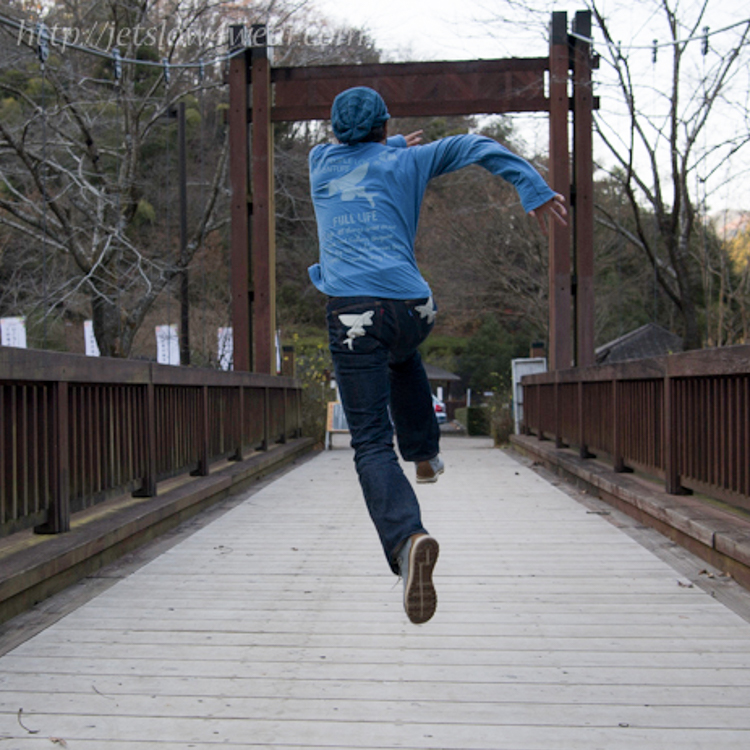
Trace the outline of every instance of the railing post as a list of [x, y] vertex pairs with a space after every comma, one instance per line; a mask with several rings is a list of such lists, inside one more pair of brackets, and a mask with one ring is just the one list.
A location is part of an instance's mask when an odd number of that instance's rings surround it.
[[287, 429], [288, 431], [288, 390], [285, 386], [283, 389], [283, 409], [282, 428], [281, 443], [284, 444], [287, 442], [288, 438]]
[[151, 369], [149, 381], [146, 386], [145, 412], [144, 416], [145, 422], [144, 428], [145, 434], [145, 472], [141, 489], [134, 493], [137, 497], [152, 497], [157, 495], [157, 460], [156, 456], [157, 434], [155, 387], [153, 380], [153, 373]]
[[47, 521], [33, 529], [37, 534], [55, 534], [70, 531], [70, 464], [69, 441], [69, 384], [65, 381], [60, 381], [55, 384], [53, 405], [54, 411], [54, 417], [52, 439], [52, 447], [54, 459], [54, 477]]
[[613, 375], [612, 386], [612, 425], [613, 433], [612, 437], [613, 441], [613, 466], [615, 472], [620, 473], [625, 472], [625, 467], [621, 447], [620, 402], [620, 390], [618, 381], [616, 375]]
[[584, 402], [584, 381], [582, 376], [578, 383], [578, 415], [579, 433], [579, 457], [582, 459], [594, 458], [597, 456], [588, 450], [585, 433], [585, 422], [586, 412]]
[[237, 441], [236, 448], [231, 460], [238, 461], [244, 460], [243, 449], [244, 421], [245, 414], [244, 395], [244, 388], [241, 384], [238, 388], [238, 412], [237, 423], [238, 427], [237, 432]]
[[270, 431], [271, 427], [270, 424], [270, 387], [264, 387], [263, 390], [264, 397], [263, 426], [263, 438], [261, 446], [261, 449], [265, 451], [269, 449], [270, 445]]
[[210, 472], [209, 447], [209, 390], [207, 385], [200, 387], [199, 406], [199, 417], [197, 421], [200, 429], [199, 440], [199, 454], [198, 467], [195, 476], [208, 476]]
[[542, 402], [541, 393], [542, 391], [541, 384], [536, 384], [535, 387], [536, 392], [537, 412], [538, 433], [537, 437], [539, 441], [544, 440], [543, 421], [542, 414]]
[[564, 443], [562, 435], [562, 428], [560, 392], [559, 371], [554, 371], [554, 404], [555, 436], [555, 445], [556, 449], [560, 449], [564, 447]]
[[665, 489], [668, 494], [686, 494], [686, 490], [681, 487], [680, 480], [677, 453], [678, 440], [676, 412], [672, 379], [667, 372], [663, 380], [664, 394], [663, 402], [664, 406], [662, 435], [663, 443], [665, 470]]
[[302, 393], [300, 388], [296, 388], [295, 391], [296, 413], [296, 428], [295, 437], [300, 438], [303, 436], [302, 423]]

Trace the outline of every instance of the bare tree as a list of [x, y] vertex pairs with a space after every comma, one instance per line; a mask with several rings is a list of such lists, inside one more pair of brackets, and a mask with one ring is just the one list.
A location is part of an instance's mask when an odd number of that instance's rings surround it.
[[[224, 64], [199, 63], [227, 55], [226, 31], [229, 24], [266, 24], [275, 65], [378, 60], [371, 38], [359, 30], [339, 27], [307, 8], [305, 2], [245, 0], [230, 3], [217, 0], [68, 0], [55, 3], [47, 17], [49, 58], [43, 66], [37, 58], [41, 39], [36, 25], [19, 5], [14, 16], [22, 25], [5, 26], [0, 54], [0, 106], [4, 107], [0, 133], [0, 248], [8, 247], [6, 304], [52, 318], [75, 311], [92, 317], [101, 352], [111, 356], [128, 356], [141, 323], [156, 300], [171, 297], [171, 282], [194, 262], [205, 263], [210, 248], [220, 249], [226, 238], [220, 231], [228, 222], [226, 172], [228, 149], [224, 120]], [[312, 238], [305, 157], [315, 133], [300, 134], [298, 125], [278, 127], [281, 257], [286, 247], [301, 246], [308, 255]], [[177, 174], [174, 112], [177, 102], [186, 103], [191, 152], [190, 234], [185, 253], [177, 250]], [[19, 272], [23, 240], [36, 264], [47, 266], [46, 283], [32, 290], [29, 279]], [[108, 50], [95, 58], [74, 48], [83, 41]], [[51, 273], [53, 263], [64, 268]]]
[[[737, 187], [747, 181], [750, 132], [747, 93], [750, 88], [748, 57], [749, 14], [738, 15], [736, 6], [715, 0], [686, 3], [679, 0], [583, 0], [594, 17], [594, 49], [602, 61], [594, 81], [602, 107], [595, 115], [595, 165], [606, 174], [605, 179], [619, 185], [630, 206], [629, 215], [612, 213], [606, 206], [597, 205], [596, 221], [639, 250], [650, 267], [659, 291], [659, 316], [682, 330], [686, 348], [700, 347], [703, 332], [715, 326], [701, 319], [720, 309], [708, 298], [719, 290], [722, 261], [712, 270], [706, 269], [705, 215], [718, 207], [710, 204], [725, 196], [727, 180]], [[512, 54], [523, 54], [521, 46], [510, 48], [513, 39], [544, 38], [551, 11], [560, 6], [549, 0], [540, 0], [532, 5], [524, 0], [504, 0], [502, 16], [488, 2], [484, 22]]]
[[[69, 275], [46, 280], [44, 316], [61, 313], [84, 293], [88, 298], [100, 351], [104, 356], [129, 356], [135, 334], [148, 310], [170, 281], [188, 265], [205, 238], [223, 222], [215, 210], [225, 185], [226, 137], [215, 131], [211, 146], [213, 172], [194, 220], [186, 252], [178, 256], [160, 231], [143, 232], [142, 225], [155, 222], [156, 212], [173, 200], [159, 183], [155, 156], [175, 129], [169, 118], [178, 100], [218, 87], [221, 78], [215, 72], [208, 80], [198, 81], [197, 68], [160, 66], [155, 40], [160, 24], [171, 40], [164, 52], [165, 62], [179, 63], [182, 37], [209, 9], [208, 3], [174, 3], [164, 8], [135, 0], [113, 2], [73, 2], [52, 9], [45, 31], [25, 19], [18, 30], [5, 29], [2, 89], [12, 102], [14, 116], [0, 119], [0, 223], [25, 239], [36, 256], [51, 254], [67, 258]], [[82, 53], [70, 47], [82, 27], [95, 30], [98, 23], [100, 32], [124, 60]]]
[[[685, 348], [700, 348], [702, 335], [699, 319], [699, 299], [707, 291], [701, 288], [700, 268], [694, 251], [700, 240], [699, 212], [702, 200], [697, 191], [710, 185], [721, 165], [747, 149], [750, 133], [747, 127], [746, 82], [739, 77], [746, 75], [750, 23], [745, 21], [719, 36], [709, 38], [708, 20], [709, 0], [685, 8], [670, 0], [649, 0], [640, 4], [655, 40], [651, 54], [654, 65], [661, 56], [658, 78], [652, 86], [635, 61], [636, 51], [641, 59], [650, 52], [642, 48], [633, 51], [619, 42], [622, 31], [604, 11], [600, 0], [589, 3], [605, 41], [602, 56], [613, 84], [606, 95], [617, 93], [624, 106], [619, 117], [605, 109], [595, 119], [596, 132], [615, 165], [605, 168], [611, 179], [620, 185], [628, 199], [636, 225], [628, 230], [612, 216], [600, 212], [598, 219], [639, 247], [648, 258], [660, 287], [681, 314]], [[726, 128], [728, 113], [739, 117], [740, 128]], [[659, 43], [658, 34], [666, 35], [665, 43]]]

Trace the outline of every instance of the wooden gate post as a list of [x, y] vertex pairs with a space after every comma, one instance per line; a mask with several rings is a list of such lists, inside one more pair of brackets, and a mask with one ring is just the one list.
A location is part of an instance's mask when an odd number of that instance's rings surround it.
[[241, 25], [230, 26], [230, 49], [233, 54], [229, 66], [229, 95], [230, 181], [232, 190], [231, 207], [231, 280], [233, 343], [233, 368], [238, 371], [247, 371], [251, 370], [252, 346], [251, 313], [249, 288], [250, 280], [250, 249], [249, 245], [250, 205], [248, 178], [249, 151], [248, 112], [248, 75], [249, 55], [245, 42], [245, 27]]
[[594, 271], [593, 242], [593, 170], [592, 137], [593, 110], [591, 44], [588, 40], [591, 36], [591, 11], [578, 11], [575, 16], [573, 26], [573, 56], [574, 74], [573, 119], [574, 187], [573, 206], [575, 265], [575, 319], [576, 331], [575, 361], [578, 368], [593, 365], [595, 360], [594, 339]]
[[276, 339], [275, 214], [273, 158], [273, 136], [270, 67], [266, 36], [266, 26], [255, 24], [252, 28], [251, 64], [252, 128], [252, 151], [251, 174], [252, 196], [252, 237], [251, 248], [252, 318], [254, 350], [253, 357], [253, 371], [276, 375], [276, 359], [274, 349]]
[[[569, 105], [568, 84], [569, 56], [567, 22], [567, 12], [552, 12], [549, 61], [550, 186], [564, 197], [570, 206], [570, 178], [568, 120]], [[550, 222], [549, 255], [549, 361], [551, 370], [566, 369], [572, 365], [571, 327], [571, 287], [570, 230]]]

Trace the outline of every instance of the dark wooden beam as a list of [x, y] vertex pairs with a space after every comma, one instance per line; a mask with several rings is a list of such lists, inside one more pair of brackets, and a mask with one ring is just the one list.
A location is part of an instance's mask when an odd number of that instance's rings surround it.
[[[566, 12], [553, 12], [552, 17], [549, 66], [550, 72], [549, 92], [550, 134], [550, 168], [549, 183], [554, 190], [564, 196], [570, 206], [570, 179], [568, 117], [569, 106], [568, 85], [569, 53], [568, 47], [567, 16]], [[549, 244], [549, 365], [552, 370], [568, 368], [572, 365], [570, 228], [561, 228], [552, 221]]]
[[[316, 66], [297, 68], [271, 68], [263, 47], [252, 47], [252, 109], [248, 105], [248, 56], [235, 57], [230, 66], [230, 126], [236, 131], [232, 136], [232, 248], [233, 318], [235, 329], [235, 368], [274, 372], [275, 310], [275, 236], [273, 214], [272, 122], [329, 118], [334, 96], [349, 87], [366, 85], [381, 92], [393, 116], [423, 116], [542, 111], [550, 114], [550, 185], [571, 203], [571, 176], [568, 114], [571, 109], [577, 113], [574, 134], [577, 161], [576, 175], [580, 205], [571, 218], [581, 250], [578, 267], [581, 305], [577, 327], [573, 329], [571, 259], [571, 231], [552, 227], [550, 239], [550, 297], [549, 356], [551, 369], [569, 368], [574, 362], [573, 331], [578, 333], [582, 365], [593, 361], [593, 293], [591, 161], [591, 110], [598, 105], [591, 92], [591, 46], [575, 46], [576, 57], [571, 57], [566, 13], [553, 13], [549, 57], [443, 62]], [[239, 124], [239, 119], [253, 123], [252, 170], [252, 263], [248, 263], [247, 166], [248, 162], [247, 133]], [[577, 14], [574, 28], [580, 37], [590, 34], [590, 13]], [[569, 92], [569, 71], [578, 59], [575, 91]], [[243, 27], [232, 27], [239, 45]], [[549, 75], [548, 96], [545, 92], [545, 75]]]
[[[248, 123], [248, 79], [249, 49], [231, 59], [229, 67], [229, 79], [230, 181], [232, 190], [231, 209], [231, 281], [234, 370], [249, 371], [251, 367], [252, 345], [251, 335], [249, 238], [250, 220], [250, 209], [248, 187], [249, 142]], [[242, 42], [243, 26], [231, 26], [232, 48], [236, 49]]]
[[273, 126], [271, 122], [271, 102], [270, 61], [265, 47], [256, 47], [252, 49], [251, 64], [252, 130], [251, 169], [252, 203], [251, 280], [252, 288], [252, 319], [254, 348], [253, 357], [253, 371], [269, 374], [276, 374], [275, 341], [276, 309], [276, 277], [274, 176], [273, 165]]
[[593, 193], [593, 148], [592, 144], [593, 104], [591, 68], [591, 44], [584, 40], [591, 37], [591, 11], [581, 11], [576, 13], [573, 25], [574, 72], [573, 76], [574, 94], [573, 118], [575, 203], [573, 216], [574, 220], [576, 291], [575, 315], [576, 335], [575, 359], [578, 366], [593, 366], [595, 359], [594, 334], [594, 277], [593, 226], [594, 222]]
[[388, 103], [389, 110], [393, 116], [424, 116], [503, 113], [513, 111], [547, 111], [547, 102], [544, 92], [544, 74], [548, 67], [547, 58], [504, 59], [503, 60], [322, 66], [305, 68], [278, 68], [271, 70], [275, 93], [272, 121], [329, 119], [332, 102], [337, 94], [349, 87], [366, 85], [378, 91]]

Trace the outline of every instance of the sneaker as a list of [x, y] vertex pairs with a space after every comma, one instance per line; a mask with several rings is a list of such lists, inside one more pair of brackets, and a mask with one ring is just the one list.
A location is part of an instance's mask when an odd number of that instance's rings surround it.
[[445, 469], [443, 459], [438, 455], [431, 459], [426, 461], [417, 462], [416, 467], [416, 483], [433, 483], [437, 482], [439, 475], [443, 473]]
[[412, 623], [419, 624], [426, 622], [434, 615], [437, 604], [437, 595], [432, 580], [432, 572], [437, 560], [439, 552], [439, 546], [437, 540], [426, 534], [413, 534], [405, 543], [398, 555], [398, 562], [401, 576], [404, 583], [404, 610]]

